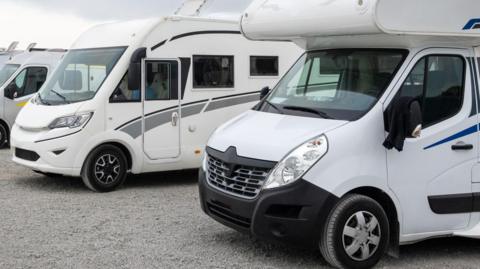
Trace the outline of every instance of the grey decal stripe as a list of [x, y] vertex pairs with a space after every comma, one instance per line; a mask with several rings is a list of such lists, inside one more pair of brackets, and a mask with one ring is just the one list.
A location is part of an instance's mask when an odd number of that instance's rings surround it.
[[214, 101], [211, 102], [206, 109], [205, 112], [207, 112], [232, 106], [248, 103], [256, 101], [259, 101], [259, 94], [252, 94], [254, 95], [242, 96], [233, 98], [225, 99]]
[[141, 135], [142, 131], [142, 124], [141, 119], [138, 120], [126, 126], [119, 130], [126, 133], [135, 139]]
[[182, 117], [183, 118], [184, 118], [198, 114], [202, 111], [205, 106], [205, 102], [204, 104], [200, 104], [187, 107], [182, 107], [182, 113], [181, 111]]
[[147, 132], [157, 127], [172, 121], [172, 113], [179, 110], [176, 108], [174, 109], [157, 114], [151, 116], [146, 118], [145, 121], [145, 132]]

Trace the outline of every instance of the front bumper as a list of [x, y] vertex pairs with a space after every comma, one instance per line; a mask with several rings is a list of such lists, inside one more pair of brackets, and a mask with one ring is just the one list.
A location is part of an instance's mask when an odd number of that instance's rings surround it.
[[[70, 176], [80, 176], [81, 167], [75, 167], [75, 161], [82, 145], [82, 131], [80, 130], [71, 132], [66, 135], [54, 136], [50, 139], [44, 139], [45, 134], [41, 132], [35, 132], [24, 130], [15, 125], [12, 129], [11, 142], [12, 160], [16, 163], [34, 170], [46, 173], [52, 173]], [[17, 149], [31, 153], [39, 158], [26, 158], [20, 154], [17, 154]]]
[[313, 247], [318, 246], [319, 239], [326, 219], [332, 208], [338, 200], [336, 196], [304, 180], [298, 182], [289, 186], [273, 190], [263, 191], [255, 200], [249, 200], [236, 197], [215, 189], [208, 184], [205, 173], [201, 168], [199, 176], [199, 188], [201, 205], [204, 212], [217, 221], [229, 227], [265, 240], [284, 242], [300, 246]]

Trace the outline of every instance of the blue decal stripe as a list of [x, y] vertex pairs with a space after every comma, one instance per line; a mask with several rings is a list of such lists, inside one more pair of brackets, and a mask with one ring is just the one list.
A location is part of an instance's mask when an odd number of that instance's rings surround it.
[[475, 125], [462, 131], [451, 136], [433, 144], [424, 148], [424, 150], [425, 150], [441, 145], [460, 138], [473, 134], [477, 132], [478, 132], [478, 125]]
[[473, 29], [475, 25], [480, 23], [480, 18], [475, 18], [477, 19], [472, 19], [467, 23], [463, 29], [464, 30], [469, 30]]

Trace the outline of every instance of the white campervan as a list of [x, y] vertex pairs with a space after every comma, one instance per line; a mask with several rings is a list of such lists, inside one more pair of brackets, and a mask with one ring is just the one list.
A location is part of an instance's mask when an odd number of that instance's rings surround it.
[[128, 171], [135, 174], [152, 172], [197, 168], [201, 165], [201, 161], [206, 142], [214, 129], [231, 118], [249, 109], [259, 101], [259, 90], [265, 86], [273, 86], [300, 54], [301, 50], [291, 42], [264, 42], [250, 41], [241, 35], [237, 21], [220, 20], [195, 17], [172, 16], [155, 19], [122, 22], [97, 26], [84, 33], [75, 43], [53, 75], [36, 97], [20, 113], [12, 132], [11, 144], [15, 162], [42, 173], [81, 176], [88, 187], [97, 191], [110, 191], [122, 184]]
[[27, 102], [42, 86], [46, 80], [48, 75], [50, 74], [60, 61], [66, 50], [52, 49], [54, 50], [40, 49], [36, 49], [32, 47], [24, 52], [9, 57], [9, 58], [0, 69], [0, 149], [9, 143], [9, 134], [18, 113]]
[[247, 38], [254, 40], [292, 40], [307, 51], [262, 102], [253, 109], [233, 119], [216, 130], [207, 144], [206, 155], [200, 177], [201, 208], [211, 217], [228, 226], [261, 238], [319, 247], [326, 260], [333, 266], [343, 268], [368, 268], [374, 266], [388, 249], [398, 251], [398, 245], [407, 244], [434, 237], [458, 236], [480, 238], [479, 89], [478, 61], [480, 54], [480, 2], [476, 0], [453, 1], [379, 0], [339, 0], [323, 1], [259, 0], [253, 2], [243, 16], [241, 27]]

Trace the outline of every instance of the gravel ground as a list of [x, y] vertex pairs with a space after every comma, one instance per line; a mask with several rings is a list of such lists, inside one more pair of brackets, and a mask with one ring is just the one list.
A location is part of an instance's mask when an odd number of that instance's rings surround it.
[[[80, 179], [72, 178], [49, 178], [37, 175], [10, 162], [9, 150], [0, 150], [0, 268], [324, 268], [325, 263], [317, 251], [296, 249], [281, 245], [274, 245], [252, 239], [220, 225], [203, 214], [199, 205], [195, 173], [172, 173], [130, 177], [123, 188], [116, 192], [105, 194], [92, 193], [84, 187]], [[480, 268], [480, 241], [466, 239], [450, 238], [433, 240], [410, 246], [401, 247], [401, 259], [385, 258], [378, 268]]]

